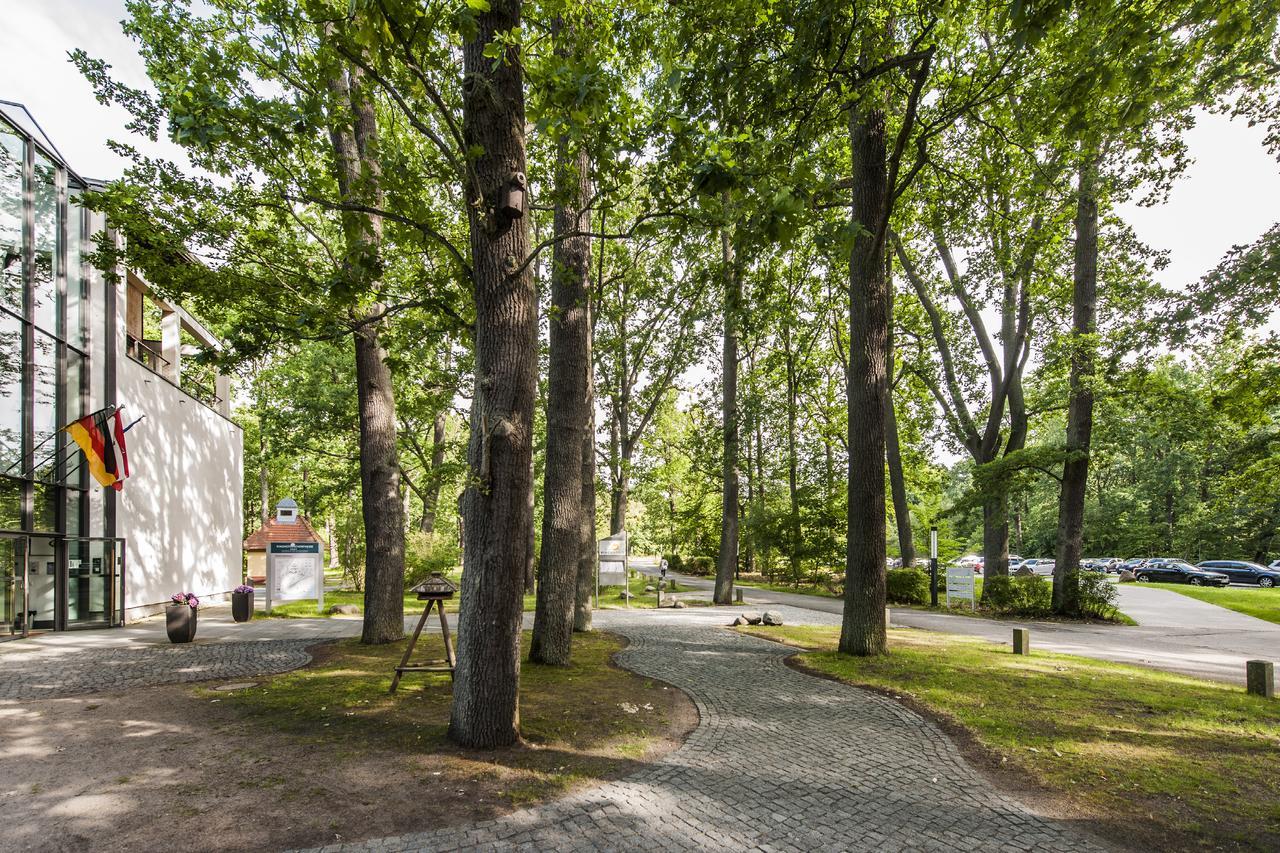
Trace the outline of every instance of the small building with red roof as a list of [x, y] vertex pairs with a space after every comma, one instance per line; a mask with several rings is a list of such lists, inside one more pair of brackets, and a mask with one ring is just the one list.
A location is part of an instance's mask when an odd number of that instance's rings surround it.
[[294, 500], [287, 498], [277, 504], [276, 516], [243, 541], [247, 564], [247, 575], [256, 587], [266, 584], [267, 566], [267, 554], [272, 544], [318, 543], [322, 556], [327, 545], [325, 539], [315, 531], [309, 520], [298, 512], [298, 506]]

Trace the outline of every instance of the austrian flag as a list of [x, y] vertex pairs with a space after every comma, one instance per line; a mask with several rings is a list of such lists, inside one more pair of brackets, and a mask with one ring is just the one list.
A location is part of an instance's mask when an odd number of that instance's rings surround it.
[[65, 428], [83, 452], [89, 465], [89, 470], [100, 485], [118, 490], [122, 490], [123, 480], [129, 476], [129, 470], [124, 435], [125, 430], [119, 409], [108, 415], [105, 409], [82, 417]]

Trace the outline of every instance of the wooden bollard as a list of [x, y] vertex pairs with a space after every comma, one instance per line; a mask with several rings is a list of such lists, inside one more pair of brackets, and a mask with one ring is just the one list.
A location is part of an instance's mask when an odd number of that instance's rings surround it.
[[735, 589], [735, 600], [737, 604], [744, 604], [744, 592], [741, 588]]
[[1249, 660], [1246, 665], [1247, 692], [1256, 695], [1266, 698], [1274, 698], [1274, 687], [1275, 683], [1274, 674], [1274, 662], [1262, 660]]
[[1013, 628], [1013, 653], [1020, 655], [1028, 655], [1030, 652], [1030, 633], [1028, 628]]
[[886, 606], [885, 609], [885, 624], [886, 628], [891, 627], [891, 612], [890, 608]]

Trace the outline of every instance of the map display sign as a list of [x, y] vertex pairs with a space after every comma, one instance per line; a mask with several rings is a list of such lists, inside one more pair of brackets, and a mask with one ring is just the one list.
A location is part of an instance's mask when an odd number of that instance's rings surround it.
[[319, 543], [270, 543], [268, 558], [268, 602], [312, 599], [323, 600], [323, 571], [322, 558]]
[[949, 607], [952, 599], [967, 600], [976, 608], [975, 587], [975, 572], [971, 566], [956, 566], [947, 566], [946, 577], [946, 602]]

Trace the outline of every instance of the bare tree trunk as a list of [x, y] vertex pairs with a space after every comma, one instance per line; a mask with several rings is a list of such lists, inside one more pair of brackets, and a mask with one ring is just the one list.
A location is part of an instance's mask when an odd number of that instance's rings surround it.
[[[352, 314], [360, 435], [360, 462], [362, 507], [366, 544], [366, 557], [362, 643], [379, 644], [399, 640], [403, 632], [404, 530], [398, 456], [396, 416], [391, 374], [380, 342], [381, 306], [376, 303]], [[376, 208], [382, 208], [381, 170], [378, 158], [378, 136], [373, 101], [362, 80], [362, 72], [355, 68], [337, 73], [328, 83], [331, 97], [330, 138], [336, 161], [339, 189], [343, 200]], [[348, 210], [341, 214], [346, 245], [343, 273], [353, 293], [377, 294], [380, 288], [382, 221], [378, 215]]]
[[[885, 399], [885, 419], [886, 453], [897, 534], [902, 566], [907, 569], [913, 566], [915, 557], [910, 511], [907, 501], [904, 472], [899, 441], [898, 425], [891, 386]], [[886, 373], [888, 377], [894, 376], [893, 303], [892, 281], [886, 281], [889, 310], [887, 322], [888, 346]]]
[[[723, 433], [722, 490], [722, 522], [713, 599], [716, 604], [726, 605], [732, 603], [734, 578], [737, 571], [739, 538], [738, 413], [737, 387], [738, 373], [738, 322], [741, 298], [741, 283], [730, 226], [726, 225], [721, 232], [722, 258], [725, 269], [724, 324], [722, 359], [722, 411]], [[726, 196], [725, 204], [727, 213], [728, 200]]]
[[445, 444], [447, 421], [447, 411], [443, 409], [435, 417], [433, 425], [433, 439], [431, 457], [431, 466], [423, 500], [423, 513], [420, 530], [429, 535], [434, 535], [440, 488], [440, 472], [444, 463]]
[[800, 515], [798, 491], [798, 458], [797, 437], [798, 395], [795, 356], [791, 343], [791, 328], [789, 323], [783, 327], [784, 354], [786, 359], [787, 446], [788, 458], [788, 479], [789, 513], [787, 531], [788, 560], [793, 583], [799, 583], [802, 576], [800, 557]]
[[1056, 614], [1075, 616], [1080, 614], [1079, 575], [1093, 414], [1092, 380], [1095, 362], [1093, 335], [1095, 331], [1098, 247], [1098, 164], [1092, 153], [1085, 151], [1080, 168], [1075, 229], [1072, 344], [1066, 451], [1060, 495], [1056, 561], [1053, 580], [1053, 609]]
[[491, 748], [509, 745], [519, 739], [519, 690], [522, 584], [532, 517], [528, 507], [537, 365], [536, 295], [527, 271], [514, 272], [529, 252], [526, 218], [504, 215], [498, 201], [520, 184], [525, 172], [525, 119], [522, 66], [513, 49], [499, 62], [483, 54], [496, 37], [521, 25], [522, 0], [490, 0], [490, 10], [476, 15], [476, 36], [463, 46], [463, 138], [469, 150], [482, 152], [473, 162], [467, 193], [475, 299], [475, 387], [468, 454], [470, 477], [463, 499], [466, 542], [459, 619], [457, 659], [449, 737], [464, 747]]
[[[588, 442], [590, 349], [589, 344], [590, 236], [565, 238], [555, 244], [549, 324], [550, 348], [546, 417], [547, 434], [540, 572], [529, 661], [566, 666], [570, 661], [577, 583], [584, 525], [583, 488], [583, 444]], [[560, 143], [556, 193], [555, 234], [590, 231], [591, 163], [585, 145], [572, 155], [567, 140]]]
[[264, 424], [260, 418], [259, 423], [259, 483], [261, 507], [260, 507], [262, 526], [266, 526], [271, 517], [269, 499], [269, 476], [267, 460], [267, 443]]
[[885, 276], [883, 235], [877, 235], [887, 217], [889, 201], [885, 115], [881, 110], [855, 105], [850, 114], [850, 142], [854, 167], [851, 218], [860, 230], [852, 249], [849, 268], [850, 356], [847, 385], [849, 470], [847, 556], [843, 616], [839, 650], [852, 655], [876, 655], [886, 652], [885, 602], [886, 598], [885, 495], [885, 407], [888, 394], [887, 364], [888, 344], [888, 288]]
[[886, 452], [897, 535], [903, 567], [911, 567], [915, 560], [915, 553], [909, 505], [907, 501], [904, 473], [898, 435], [898, 425], [891, 392], [886, 399], [885, 413], [886, 431]]
[[[596, 318], [591, 291], [586, 293], [587, 327], [587, 347], [586, 368], [588, 421], [586, 438], [582, 447], [582, 516], [583, 526], [580, 538], [574, 617], [574, 632], [589, 632], [592, 628], [592, 595], [594, 595], [598, 555], [596, 533], [597, 498], [596, 493], [596, 422], [595, 399], [594, 340]], [[602, 292], [604, 275], [605, 245], [602, 238], [598, 247], [597, 292]], [[605, 212], [601, 209], [600, 234], [604, 234]]]

